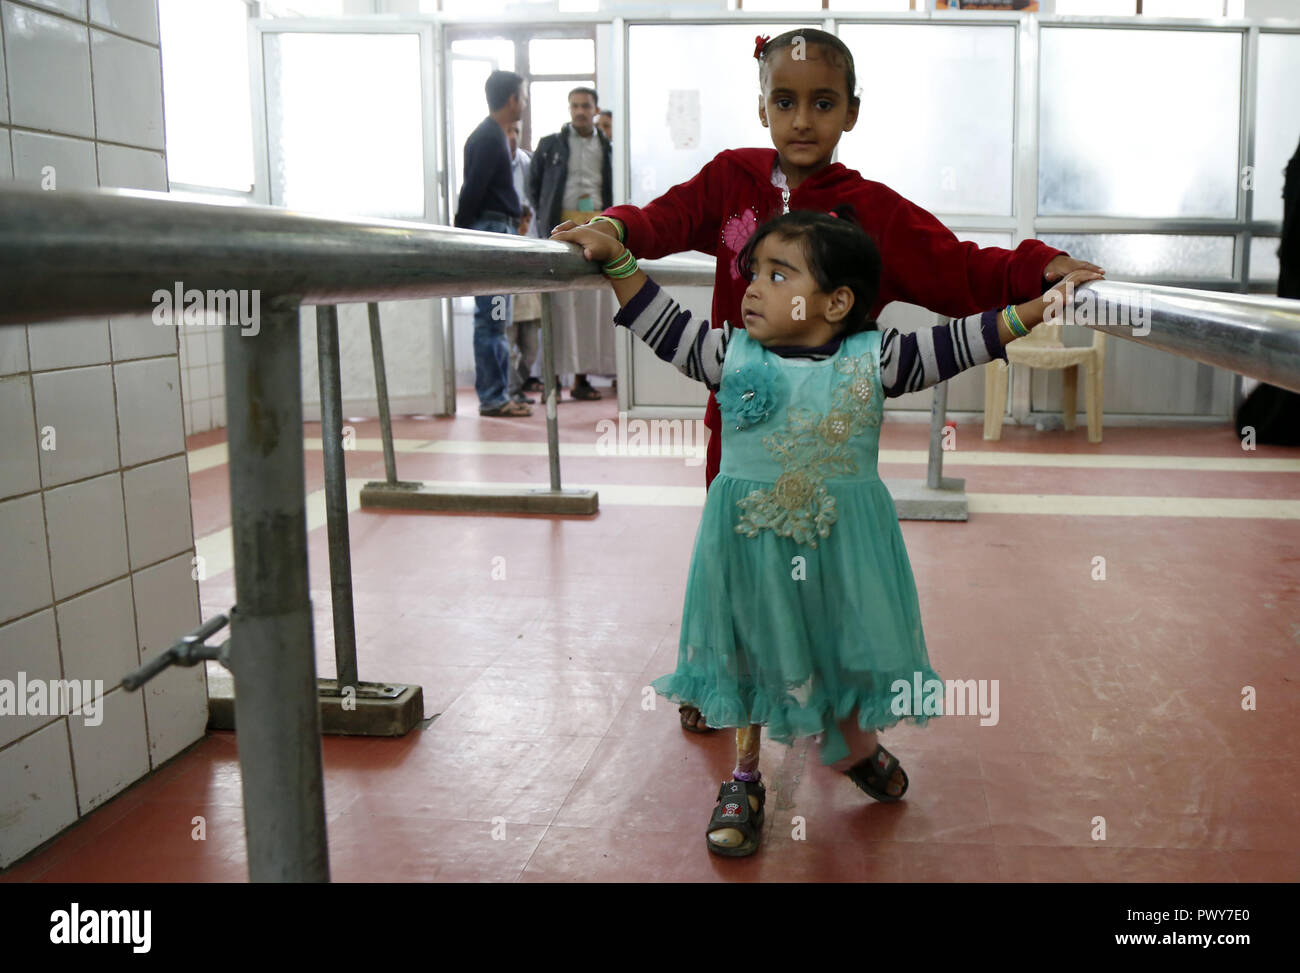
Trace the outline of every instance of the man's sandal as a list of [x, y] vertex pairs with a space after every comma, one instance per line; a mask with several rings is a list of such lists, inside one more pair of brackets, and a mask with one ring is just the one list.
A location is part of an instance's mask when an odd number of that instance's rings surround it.
[[[761, 781], [752, 782], [733, 780], [722, 783], [706, 833], [706, 842], [711, 852], [728, 857], [742, 857], [751, 855], [758, 850], [765, 816], [765, 788]], [[710, 833], [725, 829], [735, 829], [741, 833], [743, 840], [741, 844], [733, 847], [718, 844], [709, 838]], [[753, 811], [750, 801], [751, 796], [758, 800], [758, 809]]]
[[[890, 803], [899, 801], [907, 791], [909, 782], [905, 771], [901, 771], [899, 761], [882, 746], [878, 744], [874, 754], [849, 768], [845, 773], [857, 787], [879, 802]], [[903, 782], [902, 787], [898, 794], [890, 794], [887, 789], [896, 769], [902, 773]]]
[[[681, 727], [690, 732], [703, 734], [716, 732], [717, 728], [709, 726], [699, 726], [696, 721], [702, 715], [697, 708], [688, 704], [684, 704], [679, 707], [679, 716]], [[695, 720], [688, 719], [687, 710], [692, 711], [696, 714]]]

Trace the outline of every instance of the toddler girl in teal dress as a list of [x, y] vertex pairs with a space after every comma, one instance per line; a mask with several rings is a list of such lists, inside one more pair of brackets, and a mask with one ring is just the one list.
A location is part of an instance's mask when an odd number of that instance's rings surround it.
[[[878, 330], [866, 311], [875, 304], [882, 260], [875, 246], [849, 215], [795, 211], [771, 220], [755, 232], [737, 260], [749, 286], [742, 301], [743, 327], [696, 321], [644, 274], [619, 242], [589, 227], [559, 232], [555, 238], [582, 244], [587, 258], [601, 260], [622, 306], [614, 321], [630, 328], [663, 358], [716, 392], [724, 437], [721, 468], [708, 492], [687, 580], [677, 670], [654, 681], [658, 694], [697, 705], [711, 727], [737, 727], [738, 764], [731, 781], [723, 782], [707, 831], [708, 849], [721, 855], [744, 856], [757, 850], [763, 826], [765, 791], [758, 768], [760, 726], [777, 742], [819, 736], [822, 763], [847, 774], [865, 793], [880, 801], [900, 800], [909, 783], [896, 758], [877, 743], [875, 731], [905, 720], [923, 724], [930, 716], [898, 705], [902, 691], [938, 678], [928, 659], [914, 579], [891, 496], [876, 472], [884, 397], [924, 387], [997, 357], [1005, 359], [1004, 345], [1041, 321], [1051, 296], [955, 321], [912, 336]], [[1070, 273], [1055, 291], [1102, 275], [1087, 270]]]

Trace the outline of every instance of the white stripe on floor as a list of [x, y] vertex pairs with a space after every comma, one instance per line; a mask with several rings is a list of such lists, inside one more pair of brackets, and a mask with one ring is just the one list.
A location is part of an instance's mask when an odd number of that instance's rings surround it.
[[[1102, 469], [1159, 469], [1185, 471], [1300, 473], [1300, 459], [1278, 458], [1186, 456], [1052, 453], [983, 452], [954, 450], [943, 453], [944, 467], [991, 466]], [[546, 443], [457, 440], [433, 441], [401, 438], [393, 440], [396, 453], [483, 455], [547, 456]], [[660, 447], [657, 454], [629, 449], [625, 454], [614, 453], [594, 443], [560, 443], [560, 457], [586, 458], [602, 456], [631, 459], [651, 458], [690, 459], [697, 466], [702, 466], [703, 451], [677, 445]], [[191, 474], [226, 464], [227, 459], [226, 443], [193, 450], [188, 454]], [[880, 450], [879, 463], [923, 465], [928, 464], [928, 452], [924, 450]], [[381, 439], [363, 438], [355, 440], [357, 452], [382, 453]], [[322, 445], [320, 438], [305, 438], [304, 445], [307, 450], [321, 451]]]

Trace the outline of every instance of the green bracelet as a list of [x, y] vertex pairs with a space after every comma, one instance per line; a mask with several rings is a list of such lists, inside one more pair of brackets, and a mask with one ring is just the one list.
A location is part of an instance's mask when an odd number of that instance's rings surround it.
[[597, 215], [587, 222], [591, 223], [602, 220], [612, 224], [616, 229], [619, 241], [622, 244], [625, 240], [625, 228], [621, 221], [614, 218], [601, 215]]
[[635, 257], [626, 249], [618, 258], [603, 265], [602, 270], [605, 275], [613, 279], [619, 279], [628, 277], [637, 272], [638, 266]]
[[1008, 326], [1012, 332], [1018, 337], [1023, 337], [1028, 335], [1029, 331], [1020, 319], [1014, 305], [1008, 305], [1004, 311], [1007, 317]]

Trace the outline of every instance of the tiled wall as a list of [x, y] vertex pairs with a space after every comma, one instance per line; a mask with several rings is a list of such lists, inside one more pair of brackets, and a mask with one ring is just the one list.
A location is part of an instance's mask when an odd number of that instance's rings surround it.
[[[207, 720], [203, 667], [169, 670], [135, 693], [120, 689], [120, 677], [199, 624], [199, 604], [191, 567], [194, 548], [182, 414], [177, 333], [144, 317], [84, 320], [0, 328], [0, 680], [8, 680], [12, 706], [19, 680], [103, 680], [104, 694], [100, 726], [80, 715], [0, 714], [0, 868], [10, 864], [199, 738]], [[37, 186], [52, 165], [55, 192], [102, 186], [166, 191], [158, 21], [155, 0], [0, 0], [0, 180]], [[206, 361], [187, 337], [186, 361]]]

